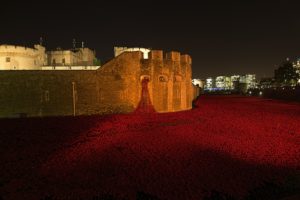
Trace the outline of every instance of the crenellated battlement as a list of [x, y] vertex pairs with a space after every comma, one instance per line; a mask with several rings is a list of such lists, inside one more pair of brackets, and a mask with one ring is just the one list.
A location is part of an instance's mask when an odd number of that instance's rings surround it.
[[44, 59], [46, 58], [45, 51], [45, 47], [42, 46], [37, 44], [32, 48], [21, 46], [13, 45], [9, 45], [3, 44], [5, 45], [0, 45], [0, 70], [40, 70], [42, 65], [44, 65], [46, 60]]
[[176, 51], [173, 51], [165, 53], [161, 50], [155, 50], [147, 48], [135, 47], [114, 47], [114, 53], [115, 57], [116, 57], [126, 52], [142, 52], [143, 54], [143, 60], [148, 60], [145, 62], [151, 62], [151, 60], [159, 61], [176, 62], [181, 62], [185, 64], [191, 64], [191, 57], [188, 55], [187, 54], [181, 55], [181, 53]]
[[172, 51], [167, 53], [166, 54], [165, 59], [168, 60], [180, 62], [180, 53], [178, 52]]
[[180, 60], [181, 58], [181, 62], [190, 64], [191, 65], [192, 64], [192, 60], [190, 55], [184, 54], [186, 55], [181, 55]]
[[162, 62], [163, 58], [163, 51], [161, 50], [153, 50], [151, 51], [150, 51], [148, 55], [149, 55], [148, 59], [151, 60], [161, 60]]
[[157, 60], [164, 61], [164, 60], [168, 61], [181, 62], [189, 64], [192, 64], [192, 61], [190, 56], [186, 54], [182, 55], [181, 56], [180, 52], [175, 51], [167, 52], [164, 56], [164, 52], [161, 50], [151, 50], [148, 55], [148, 60]]
[[31, 48], [22, 46], [13, 45], [9, 45], [3, 44], [5, 45], [0, 45], [0, 53], [15, 53], [26, 54], [31, 55], [31, 56], [36, 54], [39, 53], [39, 49], [36, 48], [40, 45], [35, 45], [35, 48]]

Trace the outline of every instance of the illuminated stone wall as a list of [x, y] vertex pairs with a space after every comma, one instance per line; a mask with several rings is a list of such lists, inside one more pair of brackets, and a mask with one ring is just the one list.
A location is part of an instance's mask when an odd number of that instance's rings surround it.
[[150, 49], [135, 47], [131, 48], [125, 47], [114, 47], [114, 56], [116, 57], [123, 53], [124, 52], [130, 52], [141, 51], [143, 53], [143, 57], [144, 59], [148, 59], [148, 55], [150, 51]]
[[74, 50], [62, 50], [48, 51], [47, 54], [48, 61], [48, 65], [70, 65], [74, 66], [79, 65], [91, 65], [95, 64], [93, 62], [95, 58], [95, 52], [91, 50], [88, 48], [78, 48]]
[[187, 55], [181, 55], [177, 52], [173, 52], [169, 53], [164, 56], [162, 51], [153, 51], [149, 53], [149, 59], [143, 59], [142, 52], [126, 52], [108, 62], [97, 70], [91, 71], [36, 71], [32, 70], [24, 71], [1, 71], [0, 76], [0, 117], [17, 117], [21, 115], [34, 116], [50, 116], [73, 115], [73, 86], [72, 82], [74, 82], [75, 110], [76, 115], [84, 115], [110, 113], [126, 113], [134, 111], [140, 100], [142, 87], [141, 82], [144, 77], [148, 77], [150, 81], [148, 85], [151, 100], [156, 111], [161, 112], [169, 112], [192, 109], [192, 101], [197, 93], [191, 82], [191, 58]]
[[192, 85], [191, 78], [192, 74], [191, 67], [191, 59], [189, 55], [182, 55], [178, 52], [172, 52], [168, 53], [164, 56], [162, 51], [156, 51], [154, 50], [149, 53], [149, 59], [142, 60], [141, 71], [141, 76], [147, 75], [150, 77], [149, 88], [150, 96], [153, 103], [155, 109], [159, 112], [170, 112], [191, 109], [192, 107], [192, 101], [195, 95], [194, 96], [195, 89]]
[[73, 63], [77, 63], [80, 58], [80, 56], [72, 51], [70, 50], [58, 50], [54, 51], [49, 51], [47, 52], [48, 64], [51, 65], [72, 65]]
[[64, 65], [71, 66], [94, 66], [95, 52], [88, 48], [78, 48], [74, 50], [63, 50], [49, 51], [46, 53], [45, 47], [40, 45], [36, 45], [32, 48], [25, 47], [21, 46], [7, 45], [0, 45], [0, 70], [43, 70], [43, 66], [57, 66], [55, 65], [64, 66]]
[[81, 48], [79, 49], [82, 55], [82, 59], [81, 62], [80, 62], [76, 65], [94, 65], [94, 59], [96, 58], [96, 54], [95, 51], [92, 50], [88, 48]]
[[34, 70], [41, 69], [42, 65], [46, 64], [47, 58], [46, 60], [45, 48], [39, 45], [34, 45], [34, 48], [29, 48], [20, 46], [8, 45], [0, 45], [0, 70]]

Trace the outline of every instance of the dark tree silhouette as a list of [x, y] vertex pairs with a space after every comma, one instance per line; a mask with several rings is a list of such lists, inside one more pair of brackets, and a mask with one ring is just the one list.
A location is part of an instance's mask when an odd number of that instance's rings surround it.
[[296, 70], [293, 66], [292, 62], [291, 62], [288, 60], [284, 62], [279, 66], [279, 68], [275, 70], [275, 77], [276, 83], [280, 86], [291, 86], [296, 85], [298, 78], [299, 80], [299, 75], [296, 71]]

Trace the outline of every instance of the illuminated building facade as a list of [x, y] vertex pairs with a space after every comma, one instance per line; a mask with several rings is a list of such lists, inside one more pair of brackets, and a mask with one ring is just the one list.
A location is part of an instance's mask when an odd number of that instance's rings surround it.
[[231, 89], [231, 81], [230, 77], [226, 76], [220, 76], [216, 77], [215, 81], [215, 85], [218, 90], [227, 90]]
[[204, 88], [206, 91], [213, 91], [234, 90], [238, 90], [242, 83], [243, 87], [245, 87], [246, 90], [250, 89], [257, 88], [256, 77], [256, 75], [254, 74], [246, 74], [241, 76], [242, 75], [222, 76], [218, 76], [215, 78], [210, 77], [206, 79], [205, 83]]
[[198, 79], [192, 79], [192, 82], [194, 86], [197, 86], [201, 88], [204, 88], [205, 82], [204, 80]]
[[246, 84], [246, 88], [249, 89], [253, 89], [257, 87], [256, 76], [255, 74], [246, 74], [242, 76], [240, 76], [240, 80], [239, 81], [240, 83], [244, 83]]
[[[299, 58], [294, 62], [293, 63], [293, 67], [296, 68], [296, 71], [299, 75], [300, 73], [300, 58]], [[300, 77], [298, 80], [298, 85], [300, 82]]]
[[95, 52], [88, 48], [77, 48], [66, 50], [59, 49], [52, 51], [46, 51], [46, 48], [41, 45], [37, 44], [32, 48], [22, 46], [8, 45], [0, 45], [0, 70], [95, 70], [99, 68], [94, 62], [96, 57]]
[[204, 89], [207, 90], [213, 90], [215, 86], [215, 82], [213, 78], [212, 77], [208, 77], [205, 82]]
[[48, 51], [47, 54], [48, 65], [51, 66], [90, 66], [94, 65], [95, 53], [95, 52], [88, 48], [77, 48], [75, 49], [65, 50], [59, 49], [52, 51]]
[[44, 47], [40, 45], [36, 45], [32, 48], [20, 46], [10, 45], [0, 45], [0, 70], [37, 70], [41, 69], [41, 66], [46, 65], [47, 65], [47, 58]]
[[239, 79], [240, 81], [240, 75], [233, 75], [229, 78], [231, 79], [230, 84], [230, 89], [234, 90], [238, 89]]

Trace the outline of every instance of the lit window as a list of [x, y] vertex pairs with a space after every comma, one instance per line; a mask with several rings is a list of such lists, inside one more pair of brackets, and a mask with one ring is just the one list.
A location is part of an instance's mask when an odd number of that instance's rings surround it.
[[10, 57], [6, 57], [6, 62], [10, 62]]

